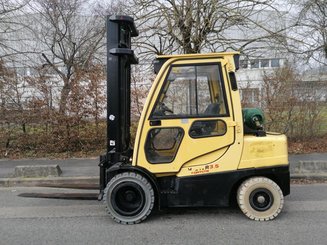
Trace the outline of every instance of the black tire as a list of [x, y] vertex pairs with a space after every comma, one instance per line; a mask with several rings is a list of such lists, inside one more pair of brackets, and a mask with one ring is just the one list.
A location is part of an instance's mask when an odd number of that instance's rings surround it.
[[264, 221], [271, 220], [278, 216], [281, 211], [283, 207], [284, 201], [284, 197], [282, 192], [279, 186], [273, 181], [265, 177], [253, 177], [243, 182], [238, 189], [237, 194], [237, 201], [240, 208], [243, 213], [249, 218], [253, 220], [260, 221]]
[[155, 199], [153, 189], [151, 185], [147, 179], [141, 175], [133, 172], [126, 172], [115, 175], [110, 181], [104, 191], [104, 201], [106, 205], [106, 209], [108, 213], [116, 222], [124, 224], [134, 224], [139, 223], [147, 218], [150, 214], [153, 208]]

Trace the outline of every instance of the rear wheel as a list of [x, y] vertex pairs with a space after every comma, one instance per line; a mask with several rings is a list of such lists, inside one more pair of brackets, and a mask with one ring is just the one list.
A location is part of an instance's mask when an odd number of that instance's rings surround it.
[[148, 180], [141, 175], [136, 173], [130, 172], [127, 172], [118, 174], [111, 179], [106, 188], [104, 192], [104, 200], [106, 205], [106, 209], [108, 213], [116, 222], [124, 224], [132, 224], [139, 223], [147, 218], [150, 214], [153, 208], [154, 204], [154, 192], [152, 187]]
[[240, 208], [245, 215], [249, 218], [253, 220], [262, 221], [271, 220], [275, 218], [281, 211], [283, 207], [284, 201], [284, 197], [282, 192], [279, 186], [275, 182], [270, 179], [263, 177], [253, 177], [243, 182], [240, 186], [237, 193], [237, 201]]

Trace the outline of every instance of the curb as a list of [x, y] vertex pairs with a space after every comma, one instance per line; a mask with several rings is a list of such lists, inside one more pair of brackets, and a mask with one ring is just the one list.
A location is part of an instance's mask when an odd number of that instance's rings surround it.
[[307, 160], [305, 161], [300, 161], [295, 163], [291, 163], [290, 165], [291, 179], [296, 179], [317, 180], [327, 180], [327, 161], [323, 160]]
[[319, 174], [323, 173], [327, 174], [327, 161], [298, 161], [300, 162], [290, 164], [290, 171], [296, 173], [301, 174], [305, 174], [309, 173], [314, 174]]
[[14, 173], [13, 177], [22, 178], [36, 178], [52, 176], [53, 177], [58, 177], [62, 174], [62, 170], [58, 164], [53, 164], [49, 165], [24, 165], [16, 166], [14, 170]]
[[316, 173], [312, 174], [313, 173], [309, 173], [305, 174], [291, 174], [291, 179], [299, 179], [316, 180], [327, 180], [327, 174], [325, 173], [320, 174]]
[[0, 178], [0, 187], [55, 187], [59, 188], [88, 189], [99, 189], [99, 177], [89, 177], [83, 176], [81, 177], [61, 177], [39, 178]]

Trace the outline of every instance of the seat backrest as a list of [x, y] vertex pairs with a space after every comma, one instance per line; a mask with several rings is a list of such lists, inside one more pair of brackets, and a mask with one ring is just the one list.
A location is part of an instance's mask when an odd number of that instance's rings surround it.
[[220, 105], [217, 103], [211, 103], [213, 104], [209, 104], [205, 110], [204, 114], [207, 115], [218, 115], [220, 111]]

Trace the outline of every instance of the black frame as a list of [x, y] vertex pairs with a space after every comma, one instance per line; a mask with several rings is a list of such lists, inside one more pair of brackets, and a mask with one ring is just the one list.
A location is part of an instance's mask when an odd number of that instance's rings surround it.
[[266, 177], [274, 181], [281, 189], [284, 196], [289, 195], [290, 191], [290, 174], [288, 165], [282, 165], [280, 166], [264, 167], [260, 168], [242, 169], [238, 170], [205, 174], [193, 175], [185, 177], [170, 176], [157, 178], [158, 188], [160, 192], [160, 208], [171, 207], [229, 207], [233, 201], [236, 202], [236, 193], [238, 188], [242, 182], [251, 177], [260, 176]]

